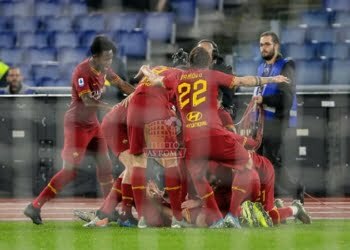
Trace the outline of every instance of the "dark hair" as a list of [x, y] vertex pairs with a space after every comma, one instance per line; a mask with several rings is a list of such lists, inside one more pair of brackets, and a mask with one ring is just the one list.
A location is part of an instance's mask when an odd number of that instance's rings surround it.
[[196, 47], [192, 49], [189, 56], [189, 60], [191, 67], [198, 68], [204, 68], [209, 66], [211, 61], [211, 58], [208, 52], [204, 48], [200, 47]]
[[212, 44], [213, 48], [212, 55], [213, 60], [217, 59], [218, 58], [220, 53], [219, 52], [218, 46], [214, 41], [207, 39], [203, 39], [201, 40], [197, 43], [197, 47], [200, 43], [208, 43]]
[[97, 35], [94, 39], [91, 45], [90, 50], [92, 55], [95, 55], [103, 53], [103, 51], [107, 51], [112, 50], [115, 55], [117, 51], [115, 44], [106, 36], [102, 35]]
[[173, 66], [174, 67], [185, 65], [187, 65], [188, 61], [188, 53], [183, 50], [183, 48], [180, 48], [179, 50], [175, 52], [172, 56], [172, 60]]
[[277, 44], [280, 44], [280, 41], [278, 36], [275, 32], [269, 31], [265, 31], [267, 32], [263, 32], [260, 36], [260, 38], [266, 36], [270, 36], [272, 37], [272, 41]]

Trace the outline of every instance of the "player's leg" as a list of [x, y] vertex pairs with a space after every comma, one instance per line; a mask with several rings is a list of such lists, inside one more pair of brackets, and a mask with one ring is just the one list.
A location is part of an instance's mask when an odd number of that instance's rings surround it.
[[64, 147], [62, 151], [63, 164], [63, 168], [57, 173], [53, 176], [48, 184], [34, 200], [25, 208], [24, 214], [28, 217], [32, 219], [33, 223], [38, 224], [42, 224], [42, 220], [40, 214], [41, 207], [48, 201], [55, 197], [62, 189], [76, 177], [76, 170], [79, 166], [81, 161], [84, 157], [87, 146], [94, 135], [88, 130], [83, 129], [68, 125], [65, 125], [64, 130]]
[[210, 225], [214, 227], [219, 227], [219, 228], [223, 227], [223, 217], [216, 202], [213, 190], [208, 181], [206, 177], [206, 174], [208, 161], [202, 160], [192, 160], [186, 159], [186, 165], [196, 191], [198, 195], [202, 201], [208, 223]]
[[133, 161], [133, 157], [127, 150], [120, 153], [119, 157], [119, 161], [124, 165], [125, 169], [124, 174], [121, 185], [122, 199], [122, 209], [120, 217], [120, 221], [121, 225], [126, 226], [135, 226], [137, 225], [137, 221], [132, 214], [132, 207], [134, 203], [134, 199], [132, 187], [131, 182], [131, 177]]
[[[170, 117], [165, 120], [160, 120], [149, 123], [145, 125], [145, 140], [147, 149], [151, 152], [155, 151], [158, 155], [157, 160], [164, 169], [165, 189], [168, 193], [171, 207], [173, 212], [174, 218], [174, 223], [173, 227], [180, 227], [180, 223], [183, 219], [181, 211], [182, 211], [181, 206], [182, 197], [181, 192], [181, 181], [177, 157], [178, 144], [176, 136], [176, 128], [170, 122], [168, 125], [167, 121]], [[178, 225], [175, 225], [178, 220]]]
[[106, 141], [101, 130], [100, 126], [95, 128], [95, 132], [94, 136], [88, 146], [89, 149], [94, 153], [94, 157], [96, 161], [97, 165], [96, 172], [97, 179], [100, 185], [101, 190], [104, 198], [108, 195], [113, 183], [112, 167], [112, 163], [109, 155], [108, 148]]

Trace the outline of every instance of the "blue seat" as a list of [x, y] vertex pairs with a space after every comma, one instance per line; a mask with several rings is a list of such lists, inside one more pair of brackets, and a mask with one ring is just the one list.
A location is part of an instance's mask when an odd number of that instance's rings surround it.
[[85, 2], [81, 1], [82, 2], [74, 2], [67, 5], [66, 6], [66, 14], [73, 17], [77, 16], [86, 15], [88, 14], [88, 11], [87, 6]]
[[42, 16], [51, 17], [56, 16], [60, 16], [61, 14], [61, 9], [62, 5], [60, 3], [54, 2], [39, 2], [37, 3], [36, 3], [34, 11], [35, 16], [39, 16], [38, 17]]
[[88, 49], [84, 48], [63, 48], [59, 49], [57, 54], [58, 60], [59, 63], [63, 65], [65, 64], [69, 64], [74, 63], [72, 64], [77, 64], [87, 57], [88, 51], [89, 53]]
[[324, 44], [320, 44], [318, 54], [322, 59], [345, 59], [349, 57], [350, 53], [350, 51], [349, 44], [343, 43], [335, 43], [337, 44], [329, 43], [322, 43]]
[[176, 23], [183, 24], [193, 24], [195, 20], [196, 16], [196, 0], [171, 0], [170, 3], [171, 8], [174, 13], [175, 13]]
[[300, 17], [301, 23], [302, 25], [306, 25], [308, 27], [320, 27], [324, 28], [328, 26], [330, 22], [330, 16], [329, 12], [321, 11], [309, 11], [302, 13]]
[[301, 59], [307, 59], [307, 60], [311, 59], [316, 58], [316, 54], [317, 48], [315, 45], [311, 44], [283, 44], [282, 47], [282, 54], [285, 56], [290, 57], [296, 60]]
[[94, 31], [84, 31], [86, 32], [81, 32], [80, 37], [80, 46], [83, 47], [90, 47], [94, 39], [98, 33]]
[[325, 7], [327, 11], [349, 11], [350, 9], [350, 2], [347, 0], [324, 0], [324, 7]]
[[331, 60], [329, 66], [329, 84], [337, 85], [341, 85], [350, 84], [350, 60]]
[[44, 80], [56, 80], [60, 78], [60, 70], [58, 65], [33, 65], [32, 68], [32, 72], [34, 81], [38, 82], [42, 82]]
[[12, 18], [6, 17], [4, 17], [0, 16], [0, 29], [2, 32], [5, 31], [12, 31], [13, 27], [13, 25]]
[[346, 27], [350, 26], [350, 16], [349, 12], [340, 11], [335, 14], [333, 22], [333, 26], [342, 27]]
[[296, 60], [295, 63], [296, 67], [295, 76], [296, 85], [323, 85], [325, 82], [325, 62], [322, 60]]
[[56, 50], [52, 48], [48, 48], [44, 49], [28, 49], [26, 52], [25, 57], [25, 61], [30, 64], [35, 64], [44, 63], [50, 61], [56, 61]]
[[42, 19], [41, 22], [44, 30], [45, 29], [47, 31], [54, 31], [67, 32], [72, 31], [72, 19], [68, 16], [56, 16], [58, 17], [53, 17]]
[[342, 42], [350, 43], [350, 27], [346, 28], [339, 29], [339, 40]]
[[329, 28], [313, 28], [309, 30], [309, 40], [314, 43], [321, 43], [326, 42], [333, 43], [337, 42], [337, 32], [335, 29]]
[[12, 32], [1, 32], [0, 35], [0, 48], [11, 48], [15, 47], [16, 43], [16, 34]]
[[259, 62], [254, 60], [244, 59], [235, 58], [234, 66], [234, 70], [235, 74], [239, 76], [252, 75], [256, 75], [257, 73], [257, 67], [258, 69]]
[[35, 17], [18, 17], [13, 19], [13, 30], [17, 32], [34, 32], [38, 30], [39, 28], [39, 19]]
[[33, 14], [33, 4], [28, 1], [22, 1], [24, 2], [12, 3], [7, 3], [1, 4], [1, 6], [0, 10], [1, 16], [5, 16], [12, 17], [14, 16], [19, 17], [32, 16]]
[[33, 77], [32, 72], [32, 65], [17, 63], [19, 64], [14, 64], [19, 67], [24, 78], [25, 83], [26, 85], [28, 81], [32, 81], [33, 80], [32, 77]]
[[301, 44], [305, 43], [306, 39], [306, 29], [302, 28], [286, 28], [281, 31], [281, 42], [284, 43], [294, 43]]
[[130, 31], [138, 27], [140, 23], [143, 16], [143, 14], [135, 12], [129, 12], [127, 13], [120, 13], [109, 15], [106, 18], [106, 31], [112, 32], [111, 31], [123, 30]]
[[57, 79], [55, 82], [55, 86], [58, 87], [70, 87], [71, 85], [70, 79]]
[[18, 46], [22, 48], [42, 48], [49, 47], [49, 38], [50, 34], [45, 32], [39, 32], [35, 33], [29, 32], [23, 32], [18, 35]]
[[136, 58], [144, 58], [149, 59], [148, 56], [148, 50], [149, 48], [148, 43], [148, 39], [147, 35], [144, 31], [140, 30], [129, 31], [122, 31], [116, 32], [114, 36], [114, 40], [117, 42], [118, 48], [124, 52], [127, 57]]
[[174, 26], [175, 22], [173, 13], [169, 13], [163, 12], [164, 13], [157, 12], [153, 12], [155, 13], [150, 13], [146, 14], [142, 22], [142, 27], [147, 34], [149, 39], [152, 40], [166, 42], [174, 41], [174, 37], [173, 39], [172, 36], [174, 33]]
[[56, 32], [53, 37], [53, 44], [56, 48], [67, 47], [74, 48], [79, 46], [79, 34], [78, 34], [75, 32]]
[[255, 59], [260, 58], [260, 52], [259, 45], [256, 43], [243, 43], [245, 44], [240, 44], [233, 46], [232, 51], [233, 51], [233, 55], [234, 57], [238, 57], [240, 59], [247, 59], [251, 60]]
[[105, 23], [104, 16], [99, 14], [93, 14], [91, 15], [86, 15], [77, 17], [75, 21], [75, 29], [78, 31], [84, 32], [85, 31], [94, 31], [99, 33], [104, 32], [105, 28]]
[[74, 70], [77, 65], [77, 63], [67, 63], [65, 64], [60, 64], [61, 79], [64, 79], [70, 83], [72, 76]]
[[8, 64], [15, 65], [17, 65], [23, 63], [24, 51], [23, 49], [18, 48], [14, 48], [12, 49], [1, 49], [0, 52], [0, 59]]

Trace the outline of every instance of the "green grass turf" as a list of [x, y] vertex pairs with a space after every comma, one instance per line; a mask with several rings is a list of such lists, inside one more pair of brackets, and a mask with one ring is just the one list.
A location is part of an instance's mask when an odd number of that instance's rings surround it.
[[143, 229], [121, 228], [115, 225], [106, 228], [90, 229], [82, 228], [82, 222], [54, 222], [46, 221], [44, 225], [37, 226], [29, 222], [0, 222], [0, 250], [29, 249], [60, 249], [64, 250], [75, 249], [163, 249], [186, 249], [190, 250], [215, 249], [262, 249], [266, 250], [309, 249], [325, 249], [329, 250], [344, 249], [350, 250], [350, 220], [319, 220], [310, 225], [297, 224], [290, 222], [286, 225], [268, 229], [258, 228], [254, 229], [246, 228], [241, 230], [227, 229], [171, 229], [167, 228], [155, 229]]

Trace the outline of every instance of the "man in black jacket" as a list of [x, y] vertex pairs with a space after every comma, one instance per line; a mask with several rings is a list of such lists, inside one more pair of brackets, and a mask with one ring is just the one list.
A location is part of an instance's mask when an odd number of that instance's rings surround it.
[[285, 190], [292, 194], [304, 204], [304, 186], [298, 181], [292, 178], [282, 158], [282, 143], [287, 127], [296, 127], [296, 112], [295, 77], [295, 66], [293, 61], [283, 58], [279, 51], [280, 45], [278, 36], [273, 32], [268, 31], [260, 34], [260, 49], [261, 55], [264, 60], [258, 69], [258, 75], [263, 76], [272, 76], [281, 74], [287, 77], [292, 81], [288, 84], [268, 84], [262, 89], [255, 89], [255, 95], [256, 103], [263, 105], [265, 118], [264, 121], [264, 129], [262, 142], [259, 153], [265, 156], [271, 161], [275, 168], [276, 178], [276, 193]]

